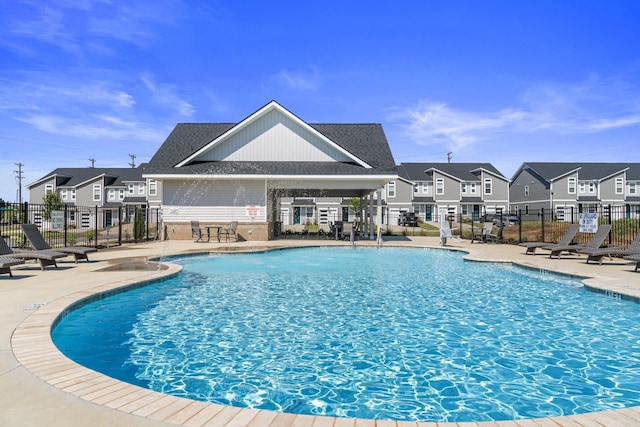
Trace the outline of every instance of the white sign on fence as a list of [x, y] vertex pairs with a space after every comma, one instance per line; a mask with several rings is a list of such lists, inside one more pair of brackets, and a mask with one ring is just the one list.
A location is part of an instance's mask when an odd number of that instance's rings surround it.
[[51, 212], [51, 230], [54, 231], [63, 231], [64, 229], [64, 211], [56, 210], [55, 210]]
[[579, 213], [579, 232], [595, 233], [598, 228], [598, 213]]

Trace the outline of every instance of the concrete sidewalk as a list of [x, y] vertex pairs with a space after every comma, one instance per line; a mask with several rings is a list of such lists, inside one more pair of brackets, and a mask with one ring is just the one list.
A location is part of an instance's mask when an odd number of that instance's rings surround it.
[[[176, 270], [136, 269], [96, 271], [134, 261], [144, 262], [162, 256], [211, 251], [239, 251], [278, 247], [317, 245], [346, 245], [350, 243], [325, 240], [279, 240], [267, 242], [214, 243], [194, 243], [190, 241], [156, 242], [103, 250], [91, 256], [92, 262], [75, 264], [71, 261], [60, 263], [58, 269], [48, 268], [43, 272], [35, 262], [13, 267], [14, 278], [4, 275], [0, 276], [0, 396], [0, 426], [130, 426], [205, 425], [300, 426], [304, 425], [455, 426], [455, 423], [411, 423], [304, 416], [226, 407], [167, 396], [114, 380], [75, 364], [67, 359], [56, 350], [48, 336], [53, 319], [68, 305], [79, 298], [119, 286], [172, 274]], [[547, 269], [587, 278], [585, 284], [610, 291], [614, 296], [622, 294], [640, 298], [640, 272], [634, 273], [635, 263], [620, 260], [605, 260], [603, 265], [585, 264], [585, 257], [574, 255], [561, 259], [550, 259], [543, 253], [535, 256], [524, 255], [525, 249], [516, 246], [450, 241], [447, 247], [469, 252], [468, 259], [479, 261], [515, 262], [533, 268]], [[640, 407], [570, 417], [477, 424], [486, 426], [573, 425], [640, 425]], [[386, 240], [384, 245], [400, 246], [438, 247], [439, 238], [411, 237]], [[356, 245], [373, 245], [375, 242], [357, 241]], [[463, 423], [470, 427], [477, 423]]]

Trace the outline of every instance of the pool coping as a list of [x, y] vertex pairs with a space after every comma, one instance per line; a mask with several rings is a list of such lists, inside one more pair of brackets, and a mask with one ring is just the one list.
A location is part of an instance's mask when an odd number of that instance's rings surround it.
[[[67, 313], [90, 300], [116, 293], [128, 288], [142, 286], [178, 273], [182, 267], [169, 262], [167, 270], [153, 272], [143, 279], [136, 277], [117, 281], [64, 295], [42, 306], [38, 307], [20, 323], [11, 336], [12, 351], [19, 364], [37, 377], [59, 390], [89, 402], [139, 417], [164, 423], [188, 426], [203, 426], [226, 425], [251, 426], [281, 425], [294, 426], [337, 426], [342, 425], [375, 426], [411, 426], [430, 427], [457, 426], [461, 424], [452, 422], [407, 422], [381, 421], [291, 414], [218, 405], [167, 395], [117, 380], [80, 365], [64, 356], [53, 343], [50, 332], [58, 320]], [[615, 410], [549, 418], [525, 420], [461, 423], [472, 426], [500, 426], [505, 427], [531, 425], [640, 425], [640, 406]], [[562, 274], [566, 273], [512, 260], [491, 260], [477, 254], [473, 248], [444, 248], [433, 245], [395, 245], [391, 241], [384, 246], [396, 246], [453, 250], [467, 252], [465, 259], [471, 261], [507, 263]], [[579, 275], [584, 282], [594, 281], [586, 286], [600, 292], [614, 292], [591, 276]], [[223, 247], [218, 250], [208, 250], [174, 253], [169, 256], [187, 255], [201, 252], [225, 252]], [[284, 249], [283, 246], [257, 248], [259, 250]], [[308, 245], [290, 245], [286, 247], [303, 247]], [[248, 248], [242, 252], [251, 252], [257, 250]], [[628, 296], [637, 301], [637, 294]]]

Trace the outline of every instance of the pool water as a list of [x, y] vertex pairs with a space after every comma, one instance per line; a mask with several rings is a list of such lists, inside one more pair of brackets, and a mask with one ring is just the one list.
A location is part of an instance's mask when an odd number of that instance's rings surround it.
[[66, 316], [51, 333], [57, 346], [69, 357], [92, 369], [160, 392], [220, 404], [293, 413], [407, 421], [483, 421], [558, 416], [640, 405], [640, 305], [585, 290], [578, 280], [504, 265], [462, 261], [463, 254], [442, 249], [359, 248], [310, 248], [251, 254], [193, 256], [170, 260], [185, 267], [177, 277], [90, 303]]

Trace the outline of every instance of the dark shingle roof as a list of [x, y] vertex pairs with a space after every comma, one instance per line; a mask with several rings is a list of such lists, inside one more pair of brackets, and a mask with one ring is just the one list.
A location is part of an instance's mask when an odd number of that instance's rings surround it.
[[636, 180], [640, 179], [640, 163], [581, 163], [543, 162], [526, 162], [521, 168], [527, 167], [531, 169], [547, 181], [560, 177], [574, 170], [579, 169], [579, 179], [584, 180], [596, 180], [604, 178], [628, 168], [627, 175], [628, 179]]
[[197, 174], [263, 174], [286, 175], [293, 174], [303, 175], [320, 174], [339, 175], [396, 173], [395, 163], [381, 124], [308, 124], [314, 129], [348, 152], [372, 166], [371, 170], [351, 163], [322, 162], [209, 162], [195, 163], [178, 168], [174, 166], [228, 131], [236, 125], [229, 123], [207, 124], [179, 123], [174, 129], [150, 161], [146, 173]]
[[102, 175], [106, 175], [111, 178], [106, 180], [106, 186], [124, 186], [123, 181], [146, 181], [142, 178], [143, 168], [139, 167], [137, 168], [59, 168], [55, 169], [38, 180], [36, 183], [46, 178], [56, 175], [59, 177], [57, 185], [64, 187], [73, 187], [87, 181], [98, 177]]
[[463, 181], [477, 181], [480, 176], [471, 172], [479, 169], [484, 169], [491, 172], [496, 175], [504, 178], [504, 175], [497, 170], [494, 166], [489, 163], [401, 163], [398, 167], [398, 172], [399, 176], [412, 181], [421, 181], [429, 178], [425, 171], [432, 169], [436, 169], [447, 174], [455, 177]]

